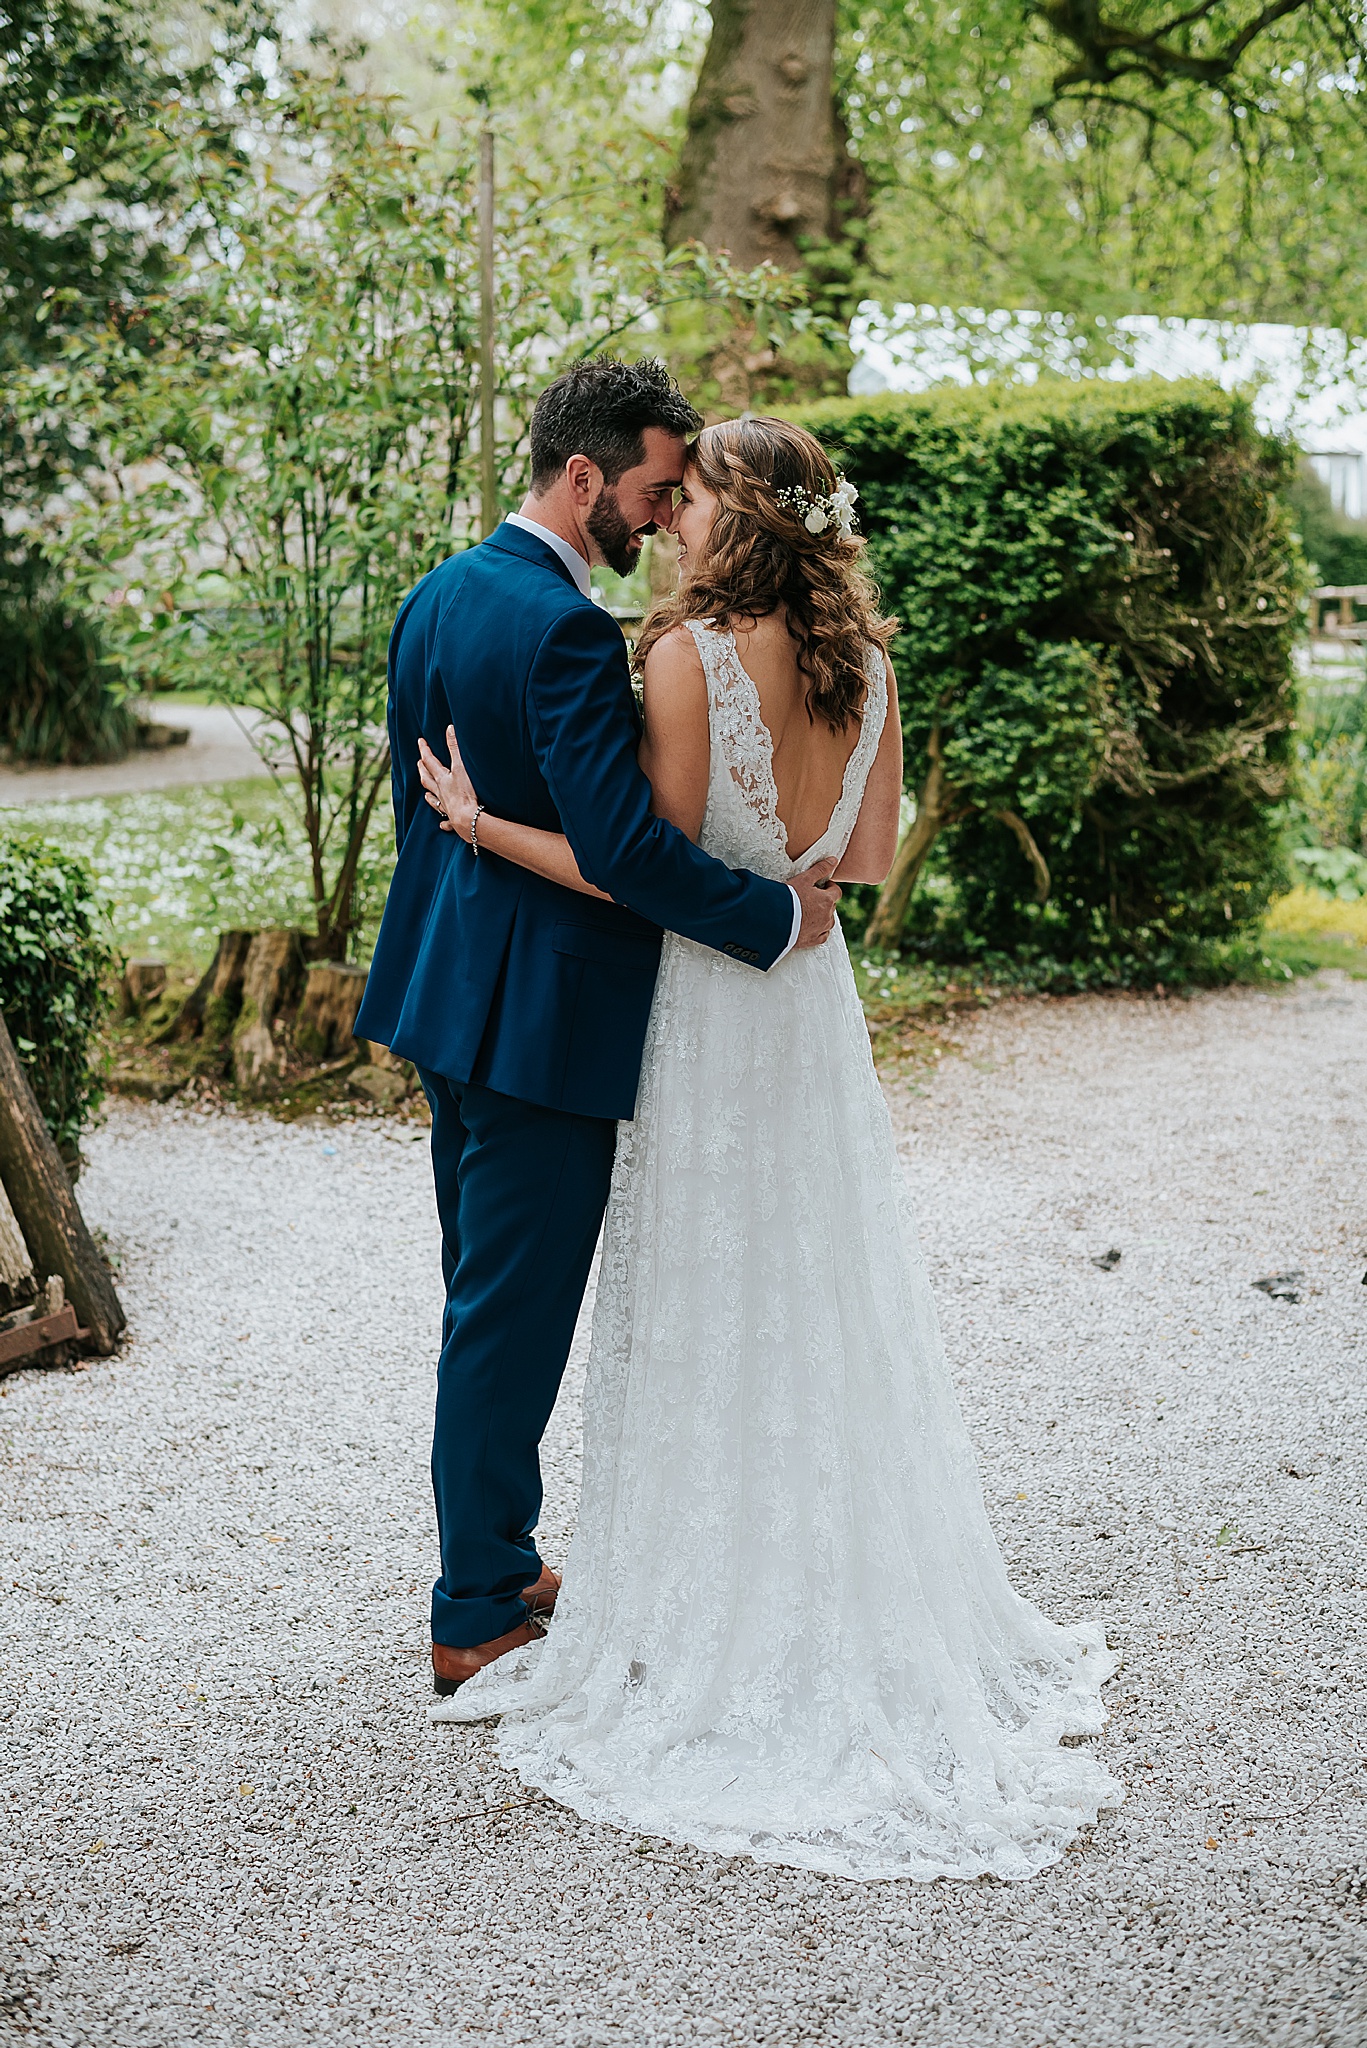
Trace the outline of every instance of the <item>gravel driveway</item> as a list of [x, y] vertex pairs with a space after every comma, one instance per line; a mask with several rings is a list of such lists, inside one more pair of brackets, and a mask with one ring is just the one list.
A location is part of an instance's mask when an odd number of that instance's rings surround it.
[[[1130, 1798], [1052, 1871], [1030, 1884], [867, 1885], [729, 1862], [580, 1823], [501, 1772], [486, 1730], [428, 1725], [424, 1622], [433, 1548], [425, 1459], [439, 1290], [424, 1145], [397, 1122], [322, 1128], [119, 1103], [95, 1141], [82, 1201], [116, 1248], [134, 1333], [123, 1357], [82, 1372], [16, 1375], [0, 1403], [6, 1602], [1, 1693], [9, 1847], [0, 1864], [0, 1951], [11, 1978], [0, 2033], [51, 2044], [537, 2043], [765, 2043], [1257, 2044], [1367, 2042], [1367, 1726], [1363, 1690], [1367, 1189], [1367, 985], [1323, 979], [1281, 993], [1006, 1005], [968, 1025], [928, 1086], [892, 1090], [963, 1397], [1016, 1583], [1057, 1616], [1100, 1615], [1124, 1656], [1103, 1748]], [[572, 1373], [551, 1446], [545, 1548], [558, 1561], [573, 1512], [577, 1375]], [[1249, 1283], [1298, 1268], [1298, 1301], [1271, 1298]]]

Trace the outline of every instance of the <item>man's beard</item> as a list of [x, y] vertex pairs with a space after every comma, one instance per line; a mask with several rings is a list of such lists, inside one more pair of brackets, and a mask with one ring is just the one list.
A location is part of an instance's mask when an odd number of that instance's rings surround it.
[[588, 532], [598, 547], [608, 566], [619, 576], [631, 576], [637, 565], [641, 548], [632, 545], [634, 534], [621, 510], [615, 489], [605, 486], [589, 511], [586, 522]]

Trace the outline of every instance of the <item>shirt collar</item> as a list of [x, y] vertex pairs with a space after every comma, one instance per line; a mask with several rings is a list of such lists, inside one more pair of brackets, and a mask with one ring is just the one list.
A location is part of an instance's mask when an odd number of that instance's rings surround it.
[[520, 514], [508, 514], [505, 522], [530, 533], [553, 551], [568, 569], [581, 593], [586, 598], [591, 597], [591, 578], [589, 565], [582, 555], [560, 536], [538, 523]]

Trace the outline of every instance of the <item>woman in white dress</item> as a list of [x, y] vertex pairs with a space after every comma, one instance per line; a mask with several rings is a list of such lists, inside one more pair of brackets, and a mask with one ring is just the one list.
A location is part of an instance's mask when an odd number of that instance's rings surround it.
[[[1121, 1790], [1088, 1751], [1061, 1741], [1102, 1727], [1101, 1687], [1116, 1665], [1095, 1625], [1057, 1626], [1013, 1590], [986, 1516], [975, 1459], [957, 1406], [846, 947], [838, 926], [832, 939], [763, 973], [667, 933], [633, 1122], [621, 1124], [593, 1323], [579, 1518], [550, 1635], [479, 1673], [433, 1719], [501, 1718], [499, 1749], [526, 1781], [586, 1817], [700, 1846], [857, 1878], [1026, 1877], [1049, 1865]], [[837, 880], [881, 880], [893, 858], [901, 783], [901, 738], [882, 622], [849, 519], [852, 497], [813, 438], [786, 422], [754, 419], [706, 428], [692, 452], [678, 513], [681, 589], [645, 626], [643, 763], [661, 811], [722, 861], [779, 879], [833, 856]], [[482, 815], [481, 845], [583, 888], [565, 840]], [[476, 801], [457, 756], [449, 775], [428, 755], [425, 776], [466, 837]]]

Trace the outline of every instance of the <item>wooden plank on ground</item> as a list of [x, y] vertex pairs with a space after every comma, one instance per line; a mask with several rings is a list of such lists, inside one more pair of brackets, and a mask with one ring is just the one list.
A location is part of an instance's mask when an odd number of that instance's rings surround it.
[[71, 1305], [67, 1303], [53, 1314], [13, 1323], [10, 1327], [0, 1326], [0, 1372], [11, 1370], [44, 1349], [81, 1339], [86, 1333], [79, 1328]]

